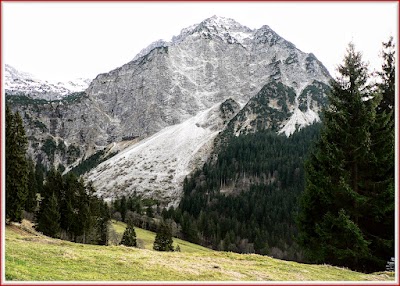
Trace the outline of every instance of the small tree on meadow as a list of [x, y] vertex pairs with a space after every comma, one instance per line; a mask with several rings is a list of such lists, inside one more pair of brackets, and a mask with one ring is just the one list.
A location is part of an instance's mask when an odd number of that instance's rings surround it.
[[130, 222], [127, 227], [123, 234], [123, 237], [120, 244], [131, 247], [136, 247], [137, 245], [136, 233], [134, 227], [132, 223]]
[[159, 251], [174, 251], [172, 235], [172, 232], [169, 226], [163, 222], [162, 222], [159, 228], [153, 245], [153, 249]]

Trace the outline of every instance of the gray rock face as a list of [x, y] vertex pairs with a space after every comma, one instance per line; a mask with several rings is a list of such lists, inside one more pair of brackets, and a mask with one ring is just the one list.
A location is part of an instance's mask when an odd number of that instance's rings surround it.
[[327, 83], [330, 76], [321, 63], [311, 54], [304, 53], [272, 31], [267, 25], [257, 30], [251, 30], [230, 19], [212, 17], [197, 25], [184, 29], [180, 35], [173, 38], [171, 42], [159, 41], [154, 43], [131, 62], [108, 73], [99, 75], [92, 83], [87, 91], [89, 97], [96, 102], [101, 111], [115, 119], [115, 136], [119, 139], [122, 135], [131, 133], [140, 136], [146, 136], [172, 124], [177, 124], [229, 97], [240, 103], [244, 104], [262, 88], [267, 81], [274, 80], [293, 88], [298, 94], [315, 80]]
[[[40, 103], [14, 104], [14, 109], [21, 110], [28, 127], [31, 145], [30, 150], [36, 157], [40, 155], [51, 162], [51, 155], [43, 151], [46, 141], [52, 139], [56, 144], [56, 150], [53, 155], [55, 162], [68, 165], [90, 155], [114, 142], [120, 142], [122, 138], [133, 137], [143, 139], [172, 125], [178, 125], [223, 102], [229, 98], [243, 106], [269, 82], [281, 83], [293, 92], [293, 100], [287, 105], [286, 118], [279, 122], [279, 128], [288, 136], [296, 130], [296, 124], [306, 125], [314, 121], [318, 106], [312, 99], [321, 95], [309, 92], [304, 96], [305, 89], [315, 83], [327, 84], [330, 76], [325, 67], [311, 54], [304, 53], [266, 26], [253, 30], [241, 25], [233, 20], [214, 16], [200, 23], [184, 29], [169, 42], [160, 40], [143, 49], [132, 61], [107, 73], [98, 75], [91, 83], [86, 92], [75, 98], [51, 103], [45, 102]], [[78, 156], [71, 156], [60, 150], [71, 147], [79, 149]], [[313, 119], [309, 122], [303, 121], [303, 117]], [[99, 186], [104, 193], [110, 192], [103, 187]], [[271, 98], [271, 106], [276, 108], [275, 103]], [[123, 182], [133, 182], [130, 177]], [[214, 134], [207, 137], [211, 141], [214, 135]]]

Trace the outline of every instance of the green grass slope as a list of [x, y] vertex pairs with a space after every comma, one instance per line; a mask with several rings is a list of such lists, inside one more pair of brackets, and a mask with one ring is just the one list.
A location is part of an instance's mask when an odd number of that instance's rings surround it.
[[[156, 234], [153, 232], [136, 227], [135, 226], [135, 230], [139, 247], [142, 248], [152, 250], [153, 248], [153, 243], [155, 239]], [[175, 249], [179, 245], [181, 252], [209, 252], [214, 251], [208, 248], [179, 239], [173, 237], [173, 245]], [[112, 220], [112, 225], [114, 229], [119, 236], [119, 242], [122, 237], [123, 233], [126, 228], [126, 224], [122, 222]]]
[[25, 231], [15, 226], [7, 226], [5, 234], [5, 272], [6, 280], [29, 281], [258, 281], [390, 281], [394, 281], [394, 276], [388, 273], [374, 274], [367, 275], [336, 267], [324, 265], [309, 265], [283, 261], [260, 255], [247, 255], [206, 250], [200, 247], [183, 242], [179, 242], [182, 252], [157, 252], [149, 249], [152, 244], [152, 238], [154, 234], [137, 229], [137, 237], [143, 240], [146, 249], [131, 248], [122, 246], [100, 246], [79, 244], [50, 238]]

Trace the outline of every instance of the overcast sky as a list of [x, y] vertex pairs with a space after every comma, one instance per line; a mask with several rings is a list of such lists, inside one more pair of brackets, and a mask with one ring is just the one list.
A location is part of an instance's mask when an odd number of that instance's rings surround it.
[[274, 2], [221, 2], [217, 3], [173, 2], [162, 3], [130, 2], [65, 3], [2, 2], [2, 61], [24, 71], [32, 73], [42, 79], [55, 79], [60, 80], [73, 79], [78, 77], [93, 78], [100, 73], [107, 72], [128, 62], [142, 49], [158, 39], [170, 40], [173, 35], [178, 35], [182, 29], [214, 15], [231, 18], [252, 29], [268, 25], [277, 33], [304, 52], [313, 52], [334, 76], [336, 66], [341, 63], [347, 44], [351, 41], [356, 45], [356, 49], [363, 52], [364, 60], [370, 63], [372, 69], [378, 69], [382, 63], [379, 57], [382, 41], [386, 41], [390, 36], [394, 36], [397, 44], [398, 2], [335, 3], [313, 2], [294, 3]]

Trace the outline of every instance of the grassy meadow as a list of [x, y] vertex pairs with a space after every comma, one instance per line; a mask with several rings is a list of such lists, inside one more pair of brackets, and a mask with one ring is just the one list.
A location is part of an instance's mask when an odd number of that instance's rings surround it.
[[[324, 265], [310, 265], [284, 261], [265, 256], [253, 254], [239, 254], [228, 252], [218, 252], [174, 238], [174, 246], [179, 245], [182, 252], [158, 252], [151, 250], [155, 234], [148, 231], [136, 228], [137, 237], [141, 242], [144, 249], [121, 246], [101, 246], [80, 244], [51, 238], [22, 229], [17, 226], [6, 226], [5, 239], [5, 271], [6, 281], [153, 281], [391, 281], [395, 282], [393, 273], [364, 274], [341, 268]], [[113, 225], [116, 232], [122, 234], [125, 224], [114, 222]]]

